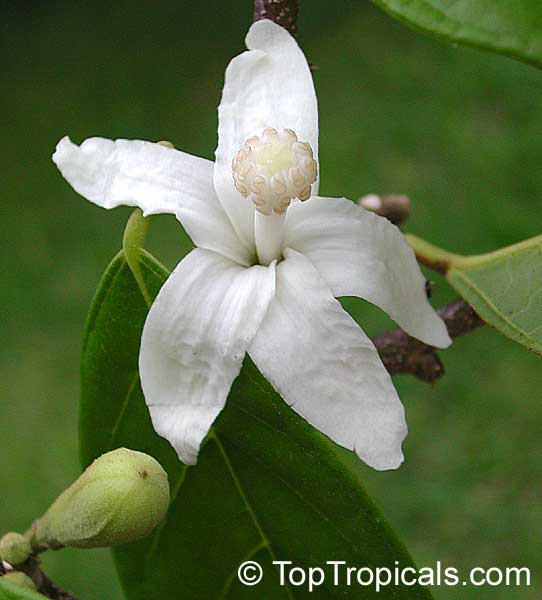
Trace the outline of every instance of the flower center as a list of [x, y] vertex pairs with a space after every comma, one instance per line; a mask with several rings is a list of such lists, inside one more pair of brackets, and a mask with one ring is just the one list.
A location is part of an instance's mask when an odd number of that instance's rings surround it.
[[285, 129], [281, 132], [267, 127], [260, 136], [254, 136], [246, 140], [243, 147], [232, 161], [232, 168], [235, 187], [243, 197], [251, 197], [258, 211], [265, 215], [284, 214], [293, 198], [297, 198], [302, 201], [309, 200], [311, 193], [311, 186], [317, 179], [317, 166], [311, 146], [305, 142], [299, 142], [296, 133], [289, 129]]

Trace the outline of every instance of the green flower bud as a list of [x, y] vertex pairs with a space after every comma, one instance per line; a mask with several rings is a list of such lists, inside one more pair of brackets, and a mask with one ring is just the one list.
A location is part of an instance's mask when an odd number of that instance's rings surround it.
[[35, 591], [38, 589], [34, 582], [29, 576], [24, 573], [20, 571], [11, 571], [1, 576], [2, 582], [7, 582], [23, 588], [28, 589]]
[[25, 562], [29, 557], [32, 552], [32, 548], [30, 543], [26, 537], [18, 533], [11, 532], [4, 535], [0, 540], [0, 558], [13, 566], [17, 566]]
[[141, 452], [121, 448], [105, 454], [95, 460], [77, 480], [57, 498], [45, 515], [34, 523], [31, 534], [32, 546], [37, 547], [60, 548], [64, 546], [87, 548], [111, 546], [126, 543], [147, 536], [164, 517], [169, 503], [169, 487], [167, 475], [159, 463], [153, 458]]

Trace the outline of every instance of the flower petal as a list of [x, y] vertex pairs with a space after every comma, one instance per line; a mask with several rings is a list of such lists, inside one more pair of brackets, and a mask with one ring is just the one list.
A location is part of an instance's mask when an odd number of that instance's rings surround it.
[[397, 468], [403, 460], [401, 444], [407, 432], [403, 407], [374, 347], [369, 339], [333, 297], [328, 287], [307, 258], [288, 248], [285, 252], [286, 260], [277, 265], [277, 290], [266, 317], [247, 351], [260, 370], [293, 409], [337, 443], [356, 452], [365, 462], [379, 470]]
[[[237, 232], [251, 248], [254, 244], [253, 222], [254, 208], [252, 202], [241, 197], [234, 187], [232, 175], [232, 160], [248, 138], [261, 133], [264, 128], [271, 127], [280, 130], [287, 128], [294, 130], [300, 141], [308, 142], [312, 147], [316, 161], [318, 156], [318, 124], [317, 101], [311, 74], [305, 57], [294, 38], [283, 28], [268, 20], [261, 20], [251, 26], [246, 39], [247, 51], [234, 58], [227, 67], [221, 103], [218, 110], [219, 121], [214, 180], [217, 193]], [[317, 182], [313, 186], [313, 193], [317, 193]]]
[[119, 139], [115, 141], [102, 138], [89, 138], [79, 146], [72, 143], [68, 137], [64, 137], [57, 145], [53, 158], [63, 176], [78, 193], [99, 206], [109, 209], [120, 205], [139, 206], [144, 214], [171, 213], [177, 216], [196, 245], [219, 252], [245, 265], [251, 264], [252, 257], [235, 233], [228, 218], [217, 199], [213, 184], [214, 164], [210, 161], [147, 141]]
[[185, 464], [195, 464], [200, 444], [214, 420], [225, 404], [232, 382], [239, 373], [247, 346], [255, 334], [266, 312], [275, 290], [275, 267], [256, 266], [246, 269], [222, 256], [203, 249], [195, 249], [181, 261], [164, 285], [152, 306], [144, 326], [139, 362], [142, 387], [155, 430], [169, 441]]
[[285, 246], [290, 247], [305, 255], [313, 264], [328, 284], [335, 297], [346, 296], [357, 296], [370, 301], [384, 310], [410, 335], [428, 344], [443, 348], [449, 346], [451, 341], [444, 323], [428, 302], [425, 290], [425, 280], [417, 263], [414, 253], [399, 230], [386, 219], [364, 209], [346, 199], [314, 197], [305, 203], [295, 203], [289, 209], [285, 226]]

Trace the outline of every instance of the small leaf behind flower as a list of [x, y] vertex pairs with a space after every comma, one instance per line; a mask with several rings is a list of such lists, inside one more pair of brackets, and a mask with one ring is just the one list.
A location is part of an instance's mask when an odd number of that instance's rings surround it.
[[395, 17], [411, 25], [452, 42], [461, 43], [504, 54], [542, 68], [542, 14], [539, 0], [509, 0], [498, 2], [494, 0], [457, 0], [453, 2], [449, 0], [374, 0], [372, 1]]
[[[298, 416], [280, 398], [247, 357], [223, 411], [202, 448], [197, 467], [183, 467], [170, 445], [154, 432], [139, 384], [137, 368], [140, 336], [148, 309], [122, 253], [108, 267], [91, 307], [82, 355], [82, 396], [80, 418], [80, 440], [83, 465], [87, 466], [95, 457], [115, 447], [123, 446], [151, 454], [162, 464], [169, 476], [172, 500], [166, 519], [149, 538], [115, 549], [115, 559], [128, 600], [158, 600], [180, 598], [184, 600], [262, 598], [267, 599], [329, 598], [430, 599], [429, 591], [418, 586], [385, 586], [379, 593], [356, 582], [334, 586], [332, 572], [326, 561], [345, 561], [348, 567], [379, 567], [412, 566], [411, 558], [364, 490], [359, 479], [338, 456], [332, 443]], [[311, 593], [306, 586], [280, 585], [277, 567], [272, 564], [274, 560], [290, 560], [294, 566], [325, 568], [326, 581]], [[141, 274], [153, 298], [168, 275], [165, 269], [143, 250], [141, 254]], [[264, 581], [253, 588], [243, 586], [236, 577], [239, 566], [246, 560], [257, 560], [264, 569]]]
[[492, 253], [475, 257], [463, 257], [451, 263], [451, 267], [446, 274], [448, 281], [456, 290], [475, 310], [484, 321], [498, 329], [501, 333], [532, 351], [542, 354], [542, 236], [537, 237]]

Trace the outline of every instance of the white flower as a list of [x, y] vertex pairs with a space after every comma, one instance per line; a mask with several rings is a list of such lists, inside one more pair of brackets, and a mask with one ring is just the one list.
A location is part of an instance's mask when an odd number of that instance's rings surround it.
[[218, 143], [215, 163], [152, 142], [90, 138], [77, 147], [66, 137], [59, 142], [53, 159], [74, 190], [101, 207], [112, 208], [122, 204], [140, 207], [145, 214], [174, 213], [197, 247], [176, 266], [151, 308], [143, 331], [139, 363], [142, 386], [156, 432], [169, 440], [184, 463], [195, 464], [200, 445], [225, 403], [232, 383], [239, 372], [246, 352], [293, 410], [340, 445], [353, 450], [375, 469], [397, 468], [403, 460], [401, 445], [407, 431], [402, 404], [372, 342], [334, 298], [342, 296], [359, 296], [381, 307], [409, 334], [429, 344], [445, 348], [450, 342], [445, 326], [426, 300], [423, 278], [412, 251], [395, 225], [345, 199], [319, 197], [317, 177], [318, 135], [316, 95], [307, 61], [293, 38], [282, 28], [267, 20], [253, 24], [246, 39], [248, 50], [232, 60], [227, 69], [219, 112]]

